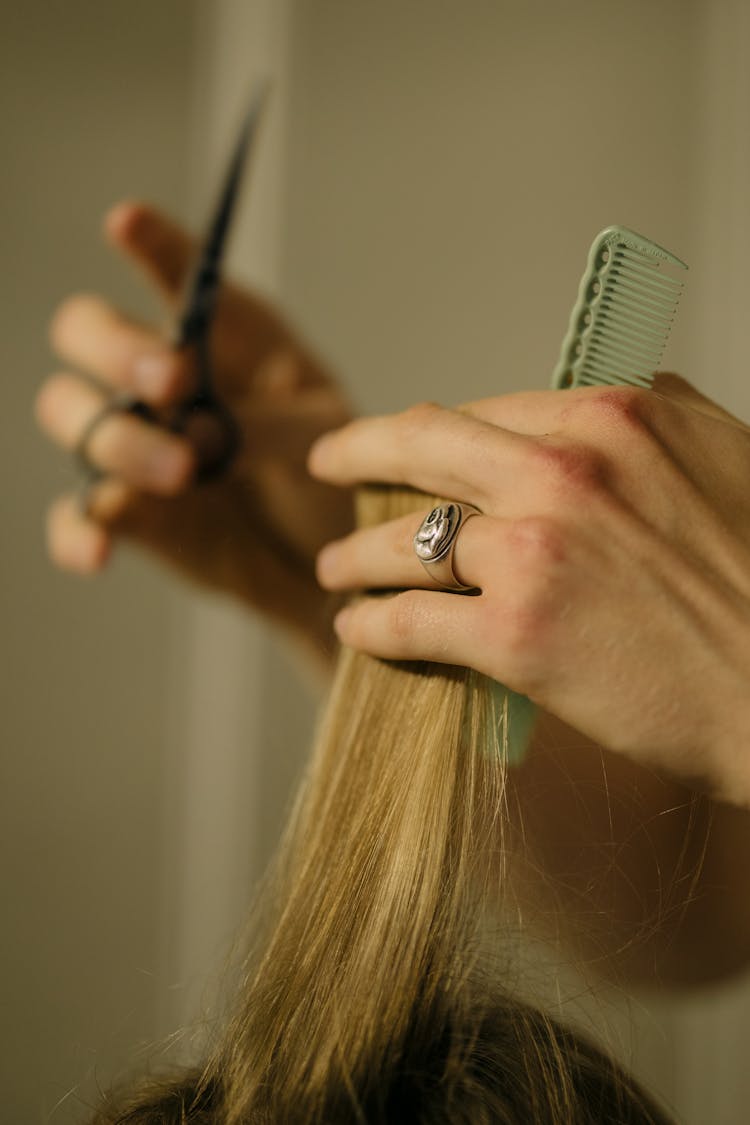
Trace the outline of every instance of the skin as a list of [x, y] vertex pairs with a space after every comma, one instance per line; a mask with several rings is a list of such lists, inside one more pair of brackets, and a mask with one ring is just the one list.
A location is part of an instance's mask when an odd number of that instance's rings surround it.
[[[748, 665], [749, 523], [743, 487], [750, 470], [749, 430], [677, 377], [660, 377], [655, 393], [621, 389], [513, 394], [450, 411], [428, 403], [394, 417], [353, 421], [344, 393], [278, 313], [256, 296], [229, 285], [221, 296], [213, 340], [216, 385], [244, 433], [241, 454], [224, 479], [194, 486], [195, 453], [186, 440], [132, 416], [110, 415], [94, 432], [88, 453], [109, 476], [90, 493], [85, 513], [75, 495], [59, 496], [48, 513], [48, 551], [60, 567], [85, 576], [102, 571], [121, 539], [146, 548], [194, 582], [228, 594], [279, 625], [322, 668], [333, 659], [332, 620], [345, 592], [382, 586], [410, 588], [388, 600], [364, 599], [336, 619], [336, 630], [345, 642], [386, 657], [419, 657], [471, 665], [530, 695], [545, 709], [524, 764], [512, 774], [514, 823], [523, 843], [515, 877], [526, 914], [544, 928], [552, 897], [559, 900], [585, 959], [634, 979], [698, 981], [742, 968], [750, 953], [750, 916], [736, 882], [750, 860], [747, 814], [750, 787], [741, 746], [750, 725], [742, 672]], [[162, 411], [191, 388], [190, 356], [171, 351], [159, 329], [130, 320], [97, 295], [68, 297], [54, 315], [50, 337], [64, 367], [45, 381], [36, 399], [37, 420], [53, 441], [68, 451], [113, 390], [133, 393]], [[455, 571], [483, 593], [469, 598], [436, 591], [412, 552], [415, 518], [352, 534], [352, 485], [372, 479], [407, 483], [430, 492], [474, 502], [484, 512], [462, 528], [455, 554]], [[107, 214], [104, 231], [113, 248], [138, 267], [173, 312], [194, 250], [188, 236], [170, 220], [144, 204], [122, 203]], [[644, 933], [669, 900], [665, 923]]]
[[[321, 591], [314, 574], [315, 555], [326, 540], [352, 529], [352, 510], [350, 493], [312, 480], [304, 465], [312, 439], [351, 416], [344, 393], [280, 316], [261, 298], [229, 285], [220, 297], [213, 335], [214, 383], [243, 430], [243, 449], [227, 474], [217, 481], [194, 487], [195, 452], [185, 439], [130, 415], [114, 414], [98, 425], [87, 447], [93, 462], [109, 474], [90, 494], [85, 515], [77, 495], [59, 496], [47, 515], [47, 539], [51, 557], [61, 568], [87, 576], [105, 568], [117, 540], [127, 539], [151, 551], [193, 581], [237, 597], [281, 626], [319, 663], [329, 660], [332, 646], [331, 619], [338, 600]], [[36, 417], [47, 434], [65, 450], [72, 450], [84, 428], [113, 391], [132, 393], [161, 410], [185, 396], [191, 385], [191, 355], [173, 352], [160, 329], [133, 321], [99, 297], [81, 293], [65, 300], [54, 314], [50, 331], [52, 345], [65, 367], [46, 380], [36, 397]], [[103, 230], [112, 247], [141, 270], [171, 312], [177, 307], [194, 254], [191, 238], [168, 218], [142, 203], [121, 203], [107, 214]]]
[[385, 658], [434, 660], [471, 666], [523, 693], [587, 737], [643, 766], [666, 771], [727, 801], [750, 808], [750, 505], [750, 429], [675, 376], [663, 375], [652, 391], [622, 387], [520, 393], [484, 400], [453, 411], [428, 403], [391, 417], [359, 419], [314, 445], [308, 463], [318, 479], [349, 486], [367, 480], [397, 482], [477, 505], [483, 514], [466, 521], [457, 540], [453, 565], [459, 581], [482, 590], [478, 597], [439, 592], [410, 547], [418, 521], [408, 518], [353, 533], [323, 550], [318, 561], [318, 578], [328, 590], [404, 589], [394, 598], [364, 598], [338, 615], [335, 628], [344, 643]]
[[355, 532], [325, 548], [318, 559], [318, 579], [331, 591], [404, 590], [391, 598], [361, 598], [340, 613], [334, 625], [343, 643], [389, 659], [423, 659], [468, 665], [531, 697], [544, 710], [525, 760], [510, 776], [511, 810], [518, 842], [514, 878], [527, 919], [538, 929], [567, 927], [569, 943], [603, 974], [641, 983], [701, 983], [740, 971], [750, 956], [750, 919], [744, 877], [750, 857], [750, 510], [750, 429], [675, 375], [658, 375], [654, 390], [598, 388], [505, 395], [451, 410], [427, 403], [390, 417], [359, 419], [314, 445], [308, 463], [316, 477], [345, 486], [376, 479], [475, 504], [484, 513], [465, 522], [457, 539], [453, 563], [459, 581], [482, 591], [473, 597], [439, 591], [411, 548], [418, 516]]

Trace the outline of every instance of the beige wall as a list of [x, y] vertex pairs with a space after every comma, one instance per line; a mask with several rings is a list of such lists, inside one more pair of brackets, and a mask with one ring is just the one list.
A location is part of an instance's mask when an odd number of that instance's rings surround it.
[[618, 4], [581, 0], [565, 3], [480, 0], [457, 4], [419, 0], [353, 4], [338, 0], [296, 4], [293, 68], [293, 140], [289, 170], [290, 213], [287, 241], [287, 296], [329, 348], [369, 408], [390, 408], [423, 396], [448, 400], [547, 384], [593, 233], [614, 221], [643, 230], [691, 258], [692, 242], [689, 191], [692, 168], [693, 61], [696, 49], [692, 4], [679, 0]]
[[98, 223], [106, 207], [124, 194], [142, 195], [183, 209], [192, 32], [190, 7], [177, 0], [42, 2], [3, 5], [0, 45], [2, 325], [0, 624], [0, 714], [2, 757], [0, 831], [2, 839], [0, 1118], [14, 1125], [45, 1123], [54, 1104], [65, 1099], [53, 1121], [63, 1123], [81, 1116], [76, 1096], [91, 1097], [95, 1075], [104, 1080], [158, 1031], [157, 1000], [165, 983], [161, 973], [161, 809], [167, 785], [163, 763], [168, 608], [165, 583], [144, 562], [122, 558], [104, 580], [92, 585], [55, 573], [45, 557], [41, 517], [48, 501], [75, 479], [67, 459], [53, 451], [36, 431], [30, 414], [34, 390], [53, 364], [46, 342], [46, 323], [57, 300], [74, 289], [99, 289], [144, 314], [154, 313], [129, 271], [114, 261], [99, 239]]

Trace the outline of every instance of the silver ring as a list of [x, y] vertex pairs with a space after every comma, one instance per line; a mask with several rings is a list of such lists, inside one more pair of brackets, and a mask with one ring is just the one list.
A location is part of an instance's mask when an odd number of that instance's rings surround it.
[[453, 569], [453, 555], [458, 534], [466, 520], [482, 513], [474, 505], [463, 503], [451, 502], [434, 508], [423, 521], [413, 539], [415, 553], [430, 577], [443, 588], [458, 591], [470, 591], [477, 587], [463, 585], [457, 578]]

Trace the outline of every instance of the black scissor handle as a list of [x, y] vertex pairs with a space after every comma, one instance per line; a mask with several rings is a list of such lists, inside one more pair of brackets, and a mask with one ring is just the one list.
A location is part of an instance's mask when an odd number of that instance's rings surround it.
[[73, 450], [73, 454], [80, 466], [89, 484], [94, 484], [108, 475], [106, 471], [92, 461], [89, 451], [89, 444], [95, 432], [108, 417], [121, 413], [128, 413], [148, 421], [157, 421], [154, 413], [149, 405], [128, 395], [113, 395], [101, 409], [94, 414], [83, 429]]
[[114, 414], [122, 413], [129, 414], [174, 433], [193, 439], [199, 456], [194, 481], [201, 483], [216, 479], [229, 467], [238, 452], [241, 442], [240, 429], [231, 411], [214, 395], [202, 390], [190, 398], [178, 404], [166, 418], [146, 403], [132, 396], [115, 395], [89, 421], [77, 443], [74, 452], [90, 486], [105, 478], [108, 474], [92, 461], [87, 447], [95, 431], [104, 420]]
[[221, 400], [204, 391], [181, 403], [177, 406], [168, 426], [171, 431], [193, 439], [198, 452], [198, 462], [195, 480], [202, 483], [218, 478], [227, 470], [235, 458], [241, 444], [241, 432], [234, 416]]
[[222, 256], [244, 169], [258, 129], [268, 91], [268, 80], [257, 83], [230, 159], [208, 233], [202, 245], [194, 273], [188, 285], [182, 312], [178, 317], [173, 347], [177, 350], [195, 349], [197, 363], [197, 391], [183, 402], [164, 410], [156, 411], [146, 403], [132, 396], [114, 395], [89, 422], [76, 445], [74, 453], [86, 476], [85, 504], [92, 485], [106, 476], [106, 472], [93, 463], [88, 451], [91, 437], [102, 421], [113, 413], [128, 413], [187, 438], [197, 451], [196, 482], [204, 482], [217, 478], [230, 466], [241, 444], [241, 433], [234, 416], [214, 392], [209, 341], [220, 286]]

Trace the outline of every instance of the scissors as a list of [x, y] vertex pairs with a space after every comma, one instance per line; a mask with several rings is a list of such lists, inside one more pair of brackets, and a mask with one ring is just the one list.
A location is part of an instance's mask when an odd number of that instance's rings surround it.
[[173, 346], [178, 350], [191, 350], [194, 356], [196, 388], [191, 395], [176, 405], [168, 416], [154, 410], [149, 404], [129, 395], [116, 395], [90, 420], [77, 442], [75, 454], [86, 476], [86, 492], [82, 502], [87, 506], [89, 489], [107, 474], [92, 462], [87, 451], [88, 443], [98, 425], [112, 413], [126, 412], [179, 434], [195, 437], [199, 450], [195, 480], [202, 482], [217, 478], [227, 469], [238, 452], [241, 436], [235, 418], [215, 390], [210, 349], [210, 340], [221, 281], [221, 265], [229, 229], [245, 167], [255, 142], [268, 91], [268, 83], [264, 81], [255, 87], [227, 166], [217, 204], [191, 276], [173, 334]]

